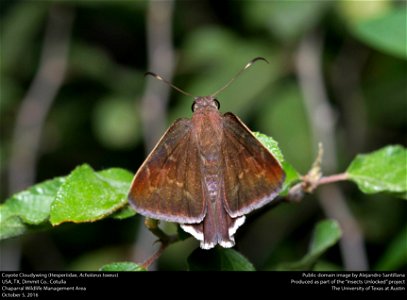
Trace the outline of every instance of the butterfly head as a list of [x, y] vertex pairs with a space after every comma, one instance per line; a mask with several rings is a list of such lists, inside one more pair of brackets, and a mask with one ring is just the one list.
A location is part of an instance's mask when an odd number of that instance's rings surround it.
[[220, 106], [220, 105], [219, 101], [212, 96], [206, 96], [202, 97], [195, 97], [192, 106], [192, 111], [195, 112], [204, 109], [209, 109], [207, 108], [219, 110]]

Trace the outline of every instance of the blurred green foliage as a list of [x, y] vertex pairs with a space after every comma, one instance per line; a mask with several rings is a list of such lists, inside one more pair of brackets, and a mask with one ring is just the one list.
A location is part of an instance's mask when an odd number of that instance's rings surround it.
[[121, 271], [146, 271], [144, 268], [134, 263], [126, 262], [116, 262], [118, 263], [114, 263], [102, 266], [100, 269], [100, 271], [114, 272]]
[[308, 252], [301, 260], [294, 262], [286, 263], [282, 263], [276, 266], [276, 270], [282, 270], [286, 271], [288, 270], [295, 271], [308, 270], [313, 269], [313, 267], [316, 263], [318, 258], [331, 247], [337, 243], [341, 236], [341, 230], [339, 225], [336, 221], [332, 220], [325, 220], [319, 222], [315, 227], [309, 248]]
[[254, 266], [241, 254], [234, 249], [230, 249], [216, 248], [212, 251], [207, 251], [197, 248], [188, 258], [188, 269], [192, 271], [255, 271]]
[[[307, 172], [315, 157], [311, 128], [298, 81], [294, 59], [300, 40], [311, 31], [323, 39], [322, 72], [330, 102], [336, 113], [336, 141], [338, 145], [338, 172], [344, 171], [356, 153], [366, 153], [390, 144], [405, 144], [406, 121], [406, 12], [405, 3], [394, 1], [180, 1], [176, 2], [173, 23], [175, 51], [177, 55], [174, 84], [195, 95], [210, 94], [224, 84], [250, 59], [263, 55], [271, 64], [257, 63], [218, 97], [223, 112], [233, 111], [252, 129], [272, 136], [277, 140], [286, 160], [302, 173]], [[142, 74], [147, 71], [146, 28], [147, 1], [72, 1], [59, 3], [48, 1], [10, 1], [2, 0], [0, 15], [0, 119], [1, 141], [0, 145], [1, 199], [10, 197], [7, 179], [13, 129], [20, 105], [37, 71], [50, 8], [55, 5], [71, 10], [75, 16], [71, 40], [66, 78], [54, 101], [44, 126], [37, 168], [37, 182], [68, 174], [78, 165], [87, 163], [97, 170], [114, 167], [121, 167], [135, 172], [145, 158], [141, 126], [141, 101], [146, 81]], [[67, 269], [96, 269], [103, 264], [91, 264], [91, 260], [101, 261], [100, 257], [111, 257], [113, 262], [129, 260], [141, 217], [122, 220], [106, 219], [99, 222], [79, 225], [63, 224], [56, 229], [25, 236], [21, 241], [22, 253], [21, 264], [22, 270]], [[307, 251], [311, 233], [317, 221], [324, 218], [323, 213], [313, 196], [309, 196], [299, 205], [281, 205], [244, 226], [236, 235], [237, 249], [258, 269], [301, 258]], [[383, 195], [365, 196], [352, 184], [339, 184], [364, 234], [371, 269], [398, 270], [407, 268], [405, 224], [407, 214], [406, 202]], [[167, 249], [157, 266], [162, 269], [187, 269], [186, 258], [196, 244], [189, 239]], [[168, 107], [168, 124], [180, 117], [190, 117], [191, 99], [173, 92]], [[324, 257], [319, 269], [342, 269], [339, 246], [334, 246]], [[0, 210], [1, 218], [11, 217], [17, 229], [27, 230], [9, 208]], [[361, 131], [356, 144], [353, 138]], [[32, 213], [42, 212], [33, 208]]]

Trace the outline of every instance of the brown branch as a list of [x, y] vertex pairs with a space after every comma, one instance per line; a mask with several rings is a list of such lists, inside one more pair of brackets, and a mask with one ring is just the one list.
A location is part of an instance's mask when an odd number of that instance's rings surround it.
[[147, 229], [157, 237], [158, 237], [160, 242], [165, 243], [172, 243], [178, 240], [178, 235], [168, 235], [163, 231], [161, 229], [158, 225], [159, 221], [154, 219], [148, 218], [146, 216], [144, 223]]
[[325, 176], [319, 179], [318, 184], [318, 186], [321, 185], [332, 183], [336, 182], [341, 181], [349, 180], [349, 177], [347, 173], [341, 173], [332, 175], [328, 176]]
[[168, 236], [170, 235], [168, 235], [160, 229], [158, 225], [159, 221], [154, 219], [146, 218], [145, 219], [145, 224], [146, 228], [157, 237], [160, 239], [156, 242], [160, 242], [160, 246], [158, 250], [150, 257], [143, 263], [141, 265], [143, 268], [148, 269], [162, 254], [167, 247], [171, 244], [175, 242], [179, 239], [177, 235]]
[[17, 116], [11, 144], [11, 154], [8, 174], [9, 194], [14, 193], [31, 185], [35, 182], [36, 172], [36, 167], [43, 126], [49, 110], [63, 82], [66, 68], [73, 16], [72, 10], [58, 6], [53, 6], [50, 11], [38, 70], [27, 93], [22, 101]]
[[156, 261], [162, 254], [169, 244], [167, 243], [161, 243], [160, 248], [150, 257], [144, 262], [140, 265], [145, 269], [148, 269], [152, 264], [156, 262]]
[[[335, 130], [334, 125], [335, 115], [329, 104], [322, 76], [321, 56], [322, 56], [322, 39], [321, 34], [311, 33], [305, 35], [301, 41], [298, 50], [296, 58], [296, 67], [299, 81], [304, 97], [304, 101], [311, 125], [314, 141], [321, 141], [325, 149], [324, 165], [329, 172], [335, 171], [337, 163], [336, 158], [336, 151]], [[317, 192], [318, 198], [325, 213], [328, 217], [336, 219], [340, 223], [343, 233], [340, 243], [341, 251], [344, 264], [346, 270], [358, 270], [362, 271], [368, 269], [367, 256], [365, 251], [362, 233], [356, 221], [347, 205], [342, 191], [336, 185], [329, 185], [320, 187]]]

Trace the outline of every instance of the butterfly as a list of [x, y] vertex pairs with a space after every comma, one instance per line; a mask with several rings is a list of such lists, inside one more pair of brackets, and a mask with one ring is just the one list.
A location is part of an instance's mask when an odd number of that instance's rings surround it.
[[[193, 115], [191, 119], [184, 118], [176, 120], [163, 135], [134, 176], [128, 197], [130, 205], [140, 214], [150, 218], [179, 223], [182, 229], [191, 234], [200, 241], [200, 248], [210, 249], [217, 245], [227, 248], [235, 246], [234, 235], [237, 229], [244, 223], [246, 214], [267, 204], [277, 196], [285, 179], [285, 174], [279, 162], [265, 146], [257, 140], [248, 127], [235, 115], [229, 112], [223, 114], [219, 112], [220, 103], [215, 96], [226, 87], [242, 72], [258, 60], [267, 60], [259, 57], [250, 61], [236, 76], [217, 92], [210, 96], [195, 97], [192, 106]], [[148, 73], [189, 95], [154, 73]]]

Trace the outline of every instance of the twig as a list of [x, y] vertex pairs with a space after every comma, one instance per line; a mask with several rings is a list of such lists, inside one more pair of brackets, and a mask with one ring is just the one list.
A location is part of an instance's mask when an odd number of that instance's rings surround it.
[[[334, 124], [334, 114], [329, 105], [322, 77], [321, 57], [322, 51], [322, 39], [320, 34], [311, 33], [304, 36], [300, 43], [296, 58], [296, 67], [300, 85], [304, 96], [304, 101], [314, 137], [314, 141], [321, 141], [325, 148], [324, 166], [331, 172], [335, 170], [337, 165], [336, 156], [336, 148]], [[340, 244], [344, 265], [346, 270], [367, 270], [368, 266], [362, 234], [356, 221], [347, 205], [341, 190], [336, 185], [327, 185], [320, 188], [317, 193], [319, 200], [326, 215], [336, 219], [340, 224], [343, 231], [343, 235]]]
[[349, 180], [349, 178], [348, 174], [344, 173], [341, 173], [332, 175], [328, 176], [325, 176], [321, 178], [320, 179], [318, 182], [318, 186], [321, 185], [332, 183], [336, 182], [341, 181]]
[[49, 110], [62, 84], [65, 75], [71, 31], [73, 19], [73, 14], [70, 9], [57, 6], [53, 6], [51, 9], [47, 26], [38, 70], [26, 95], [22, 101], [17, 116], [11, 144], [11, 154], [8, 175], [9, 193], [11, 194], [29, 186], [35, 182], [37, 157], [41, 139], [42, 129]]
[[157, 237], [158, 237], [160, 242], [165, 243], [172, 243], [178, 240], [178, 235], [168, 235], [163, 231], [161, 229], [158, 225], [160, 221], [153, 219], [149, 218], [145, 218], [145, 222], [144, 223], [147, 229]]
[[170, 236], [168, 235], [160, 229], [158, 225], [159, 221], [153, 219], [147, 218], [145, 220], [145, 224], [146, 228], [157, 237], [160, 239], [156, 242], [160, 242], [160, 246], [158, 250], [150, 257], [143, 263], [140, 265], [146, 269], [147, 269], [159, 258], [167, 247], [171, 244], [177, 241], [178, 241], [178, 235], [174, 235]]
[[314, 162], [311, 168], [306, 175], [302, 176], [302, 187], [303, 191], [309, 193], [313, 192], [318, 185], [319, 182], [322, 176], [322, 171], [321, 166], [323, 154], [323, 148], [322, 143], [319, 143], [319, 147], [317, 157]]
[[167, 243], [161, 243], [160, 248], [150, 257], [144, 262], [140, 265], [145, 269], [148, 269], [152, 264], [156, 262], [156, 261], [162, 254], [169, 244]]
[[[175, 56], [172, 43], [172, 23], [174, 0], [162, 1], [150, 0], [147, 15], [147, 39], [148, 71], [153, 71], [170, 81], [172, 81]], [[141, 115], [144, 141], [146, 146], [146, 152], [150, 151], [158, 140], [161, 134], [164, 132], [166, 120], [166, 107], [169, 99], [170, 91], [170, 87], [162, 83], [151, 77], [146, 77], [147, 84], [142, 99]], [[133, 248], [133, 259], [137, 261], [151, 253], [153, 249], [154, 238], [144, 226], [140, 226], [137, 236], [137, 240]]]

